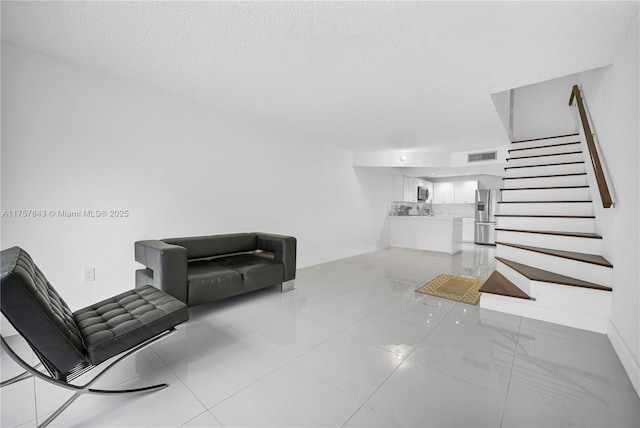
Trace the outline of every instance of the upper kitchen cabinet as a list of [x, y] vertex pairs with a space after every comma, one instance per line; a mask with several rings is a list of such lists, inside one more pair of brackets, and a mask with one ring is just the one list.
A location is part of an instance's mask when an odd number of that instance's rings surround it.
[[413, 177], [408, 177], [404, 176], [404, 201], [411, 202], [417, 202], [417, 197], [418, 179]]
[[[393, 195], [392, 199], [395, 201], [416, 202], [417, 200], [417, 179], [415, 178], [399, 175], [393, 177]], [[415, 192], [412, 192], [412, 188], [416, 187], [415, 188]]]
[[434, 188], [433, 203], [455, 203], [455, 189], [454, 182], [434, 182]]
[[454, 197], [455, 203], [475, 203], [475, 194], [478, 187], [478, 180], [467, 180], [465, 181], [456, 181], [454, 187]]
[[426, 187], [428, 190], [428, 196], [427, 201], [431, 200], [433, 192], [433, 187], [432, 183], [413, 177], [403, 176], [399, 175], [394, 177], [393, 188], [393, 201], [418, 202], [418, 187]]
[[478, 180], [464, 180], [466, 181], [444, 182], [433, 182], [434, 188], [433, 203], [458, 204], [468, 204], [475, 203], [475, 192], [478, 187]]

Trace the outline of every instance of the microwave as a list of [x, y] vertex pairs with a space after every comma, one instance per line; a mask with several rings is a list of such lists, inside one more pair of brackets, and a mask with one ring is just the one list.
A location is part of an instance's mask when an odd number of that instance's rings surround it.
[[417, 200], [420, 201], [426, 201], [429, 197], [429, 192], [428, 188], [420, 186], [418, 186], [417, 191], [418, 192], [417, 196]]

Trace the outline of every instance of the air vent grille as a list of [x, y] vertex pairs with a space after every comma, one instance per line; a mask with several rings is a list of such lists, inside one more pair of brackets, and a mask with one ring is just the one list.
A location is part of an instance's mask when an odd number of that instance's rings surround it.
[[497, 160], [497, 151], [493, 151], [491, 152], [487, 152], [468, 154], [468, 162], [475, 162], [493, 160]]

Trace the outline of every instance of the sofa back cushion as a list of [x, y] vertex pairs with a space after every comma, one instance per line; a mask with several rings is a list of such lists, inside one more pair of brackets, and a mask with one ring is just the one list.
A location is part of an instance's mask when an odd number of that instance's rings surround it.
[[189, 260], [206, 258], [239, 253], [255, 251], [257, 248], [257, 239], [255, 233], [237, 233], [235, 234], [229, 234], [206, 236], [165, 239], [161, 240], [168, 244], [177, 245], [186, 248], [187, 252], [187, 256]]

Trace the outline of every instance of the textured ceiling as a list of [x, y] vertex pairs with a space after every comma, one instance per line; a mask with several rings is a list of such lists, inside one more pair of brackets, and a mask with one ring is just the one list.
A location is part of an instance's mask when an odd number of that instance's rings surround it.
[[460, 150], [495, 146], [506, 143], [506, 136], [489, 94], [609, 64], [638, 10], [638, 2], [12, 2], [2, 1], [2, 38], [17, 45], [43, 52], [69, 61], [206, 102], [214, 107], [298, 136], [301, 142], [325, 142], [356, 150], [406, 149], [437, 150]]

